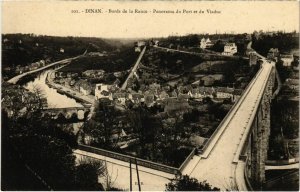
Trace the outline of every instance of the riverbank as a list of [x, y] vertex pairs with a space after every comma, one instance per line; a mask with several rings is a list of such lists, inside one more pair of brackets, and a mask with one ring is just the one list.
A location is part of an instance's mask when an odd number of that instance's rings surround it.
[[82, 105], [90, 104], [93, 105], [95, 100], [93, 95], [84, 95], [81, 93], [73, 90], [64, 86], [57, 84], [53, 82], [53, 78], [51, 78], [51, 74], [56, 71], [54, 70], [47, 74], [46, 82], [45, 83], [50, 87], [56, 89], [58, 93], [67, 95], [69, 97], [73, 98], [78, 101], [80, 102], [87, 103]]
[[51, 63], [47, 65], [34, 70], [28, 71], [19, 75], [16, 76], [8, 80], [9, 83], [15, 84], [22, 78], [30, 74], [36, 73], [37, 72], [42, 71], [46, 69], [54, 66], [60, 64], [64, 64], [69, 63], [73, 60], [78, 58], [82, 56], [81, 55], [74, 57], [65, 59]]

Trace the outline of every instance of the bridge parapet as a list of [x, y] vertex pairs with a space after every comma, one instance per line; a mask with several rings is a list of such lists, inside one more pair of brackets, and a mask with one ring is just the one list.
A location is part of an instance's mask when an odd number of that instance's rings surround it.
[[270, 133], [270, 108], [272, 97], [272, 89], [275, 83], [275, 71], [273, 67], [269, 75], [263, 90], [259, 102], [257, 106], [254, 110], [255, 111], [255, 115], [251, 121], [250, 121], [248, 133], [244, 135], [245, 141], [242, 143], [240, 145], [241, 150], [236, 152], [236, 163], [243, 163], [244, 174], [246, 185], [248, 189], [253, 187], [254, 190], [260, 190], [264, 187], [265, 181], [265, 163], [267, 159], [267, 154], [269, 137]]

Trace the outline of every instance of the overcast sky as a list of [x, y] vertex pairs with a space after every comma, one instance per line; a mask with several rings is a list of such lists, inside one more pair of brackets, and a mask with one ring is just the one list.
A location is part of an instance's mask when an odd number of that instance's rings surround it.
[[[145, 2], [137, 1], [131, 2], [127, 1], [75, 2], [60, 1], [44, 2], [40, 1], [36, 2], [10, 2], [2, 2], [2, 33], [30, 33], [47, 35], [66, 36], [81, 36], [112, 37], [117, 38], [126, 37], [152, 37], [167, 36], [173, 34], [183, 35], [191, 33], [199, 33], [232, 32], [239, 33], [246, 32], [251, 33], [255, 30], [274, 31], [272, 30], [299, 31], [299, 2], [295, 1], [286, 1], [260, 2], [256, 1], [236, 2], [229, 1], [225, 2], [207, 1], [202, 2], [170, 1], [165, 2], [159, 1], [149, 1]], [[152, 13], [153, 9], [160, 10], [197, 10], [201, 10], [205, 12], [204, 14], [195, 13], [191, 14], [164, 14]], [[105, 12], [109, 9], [132, 9], [147, 10], [148, 14], [110, 14]], [[103, 13], [99, 14], [90, 14], [84, 13], [85, 9], [102, 9]], [[221, 11], [221, 14], [208, 14], [206, 9]], [[73, 14], [70, 10], [77, 10], [81, 13]]]

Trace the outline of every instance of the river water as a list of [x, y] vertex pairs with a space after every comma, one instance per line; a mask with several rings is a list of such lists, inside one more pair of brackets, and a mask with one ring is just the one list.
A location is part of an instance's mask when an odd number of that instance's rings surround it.
[[[57, 108], [78, 107], [82, 107], [82, 105], [74, 99], [70, 98], [65, 95], [58, 93], [56, 89], [52, 88], [49, 87], [46, 83], [47, 74], [51, 72], [53, 70], [51, 69], [42, 72], [38, 75], [36, 76], [34, 80], [29, 82], [24, 85], [24, 88], [28, 89], [29, 91], [33, 92], [35, 88], [36, 88], [40, 89], [47, 100], [48, 106], [48, 108]], [[74, 134], [76, 134], [83, 124], [83, 122], [76, 122], [78, 123], [74, 123], [60, 124], [60, 126], [66, 126], [70, 127]]]
[[48, 108], [57, 108], [76, 107], [81, 107], [82, 105], [76, 101], [76, 100], [59, 93], [58, 93], [56, 89], [52, 88], [49, 87], [46, 83], [47, 74], [51, 72], [52, 70], [53, 69], [49, 69], [42, 72], [38, 75], [37, 76], [34, 80], [29, 82], [24, 85], [24, 88], [28, 89], [29, 91], [33, 92], [35, 88], [36, 88], [40, 89], [45, 97], [46, 97], [48, 105]]

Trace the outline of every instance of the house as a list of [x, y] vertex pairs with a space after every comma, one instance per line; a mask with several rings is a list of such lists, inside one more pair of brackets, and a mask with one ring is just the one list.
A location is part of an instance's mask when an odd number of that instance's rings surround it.
[[98, 52], [89, 52], [88, 55], [91, 56], [101, 56], [99, 57], [106, 56], [102, 53]]
[[126, 101], [128, 97], [128, 95], [129, 94], [120, 92], [118, 93], [114, 93], [112, 97], [113, 99], [118, 101], [120, 104], [125, 105]]
[[175, 89], [171, 92], [170, 97], [175, 98], [179, 97], [178, 96], [177, 90]]
[[201, 98], [208, 97], [213, 98], [215, 93], [215, 89], [212, 87], [199, 87], [199, 93]]
[[182, 100], [187, 101], [188, 101], [190, 97], [188, 94], [184, 94], [180, 93], [178, 95], [178, 99], [184, 101]]
[[64, 73], [60, 71], [55, 71], [55, 77], [63, 77]]
[[4, 71], [8, 72], [11, 71], [11, 67], [6, 67], [5, 66]]
[[82, 75], [86, 77], [95, 78], [103, 78], [103, 77], [105, 73], [105, 71], [103, 70], [87, 70], [83, 72]]
[[45, 60], [40, 60], [40, 64], [41, 66], [45, 66], [46, 63]]
[[158, 96], [158, 93], [161, 88], [160, 84], [154, 83], [153, 83], [149, 85], [149, 90], [153, 91], [156, 96]]
[[280, 54], [280, 58], [283, 63], [283, 67], [284, 66], [288, 67], [291, 66], [292, 63], [294, 59], [292, 54], [287, 54], [283, 55], [285, 54]]
[[24, 71], [24, 67], [18, 66], [17, 66], [15, 70], [16, 73], [18, 74], [22, 74]]
[[224, 52], [222, 52], [222, 55], [227, 55], [231, 56], [235, 54], [236, 52], [237, 54], [237, 47], [235, 43], [226, 43], [224, 47]]
[[198, 99], [202, 98], [202, 94], [200, 93], [200, 89], [199, 88], [195, 88], [191, 90], [188, 92], [188, 95], [192, 98]]
[[203, 82], [204, 86], [212, 86], [214, 84], [215, 80], [211, 75], [207, 75], [209, 76], [205, 76], [200, 80]]
[[113, 129], [112, 132], [110, 139], [110, 140], [114, 142], [118, 141], [119, 138], [126, 137], [127, 136], [126, 132], [122, 129], [121, 130]]
[[135, 52], [141, 52], [142, 48], [142, 47], [146, 45], [146, 42], [142, 41], [137, 41], [139, 42], [135, 42]]
[[205, 39], [206, 38], [202, 38], [200, 42], [200, 48], [203, 49], [210, 48], [214, 45], [209, 38]]
[[243, 92], [243, 90], [241, 89], [235, 89], [233, 92], [233, 102], [236, 102], [241, 96]]
[[83, 95], [87, 95], [91, 94], [92, 90], [92, 86], [89, 82], [85, 81], [80, 81], [79, 86], [79, 92], [83, 94]]
[[138, 104], [145, 101], [144, 96], [144, 95], [137, 93], [132, 93], [134, 94], [129, 94], [129, 98], [133, 103]]
[[159, 99], [161, 100], [165, 100], [163, 99], [169, 98], [169, 96], [166, 91], [162, 91], [159, 95]]
[[65, 79], [64, 80], [64, 86], [70, 88], [70, 84], [72, 80], [71, 78], [67, 78]]
[[267, 58], [273, 60], [273, 59], [277, 62], [279, 54], [279, 52], [278, 48], [271, 48], [268, 53], [267, 56]]
[[234, 90], [233, 88], [223, 87], [218, 87], [215, 89], [216, 93], [216, 97], [222, 99], [224, 99], [229, 98], [233, 100], [233, 94]]
[[109, 98], [111, 96], [109, 88], [109, 85], [104, 84], [100, 83], [102, 84], [96, 84], [95, 91], [95, 97], [96, 99], [105, 98]]
[[209, 75], [214, 78], [214, 81], [221, 82], [224, 80], [224, 75], [222, 74], [212, 74], [214, 75]]
[[135, 47], [135, 52], [141, 52], [141, 47]]
[[145, 104], [149, 107], [153, 106], [155, 102], [155, 98], [154, 94], [150, 91], [146, 91], [144, 94], [144, 100]]
[[191, 145], [197, 148], [202, 147], [200, 146], [204, 146], [203, 145], [207, 139], [208, 138], [202, 137], [194, 134], [192, 135], [191, 135], [189, 139], [188, 139]]
[[257, 64], [258, 58], [255, 52], [253, 51], [254, 52], [250, 52], [249, 55], [249, 64], [250, 66], [255, 65]]
[[299, 79], [295, 79], [287, 78], [284, 84], [288, 86], [290, 89], [295, 90], [298, 92], [299, 92]]
[[136, 41], [136, 46], [141, 47], [146, 45], [146, 42], [144, 41], [138, 41], [137, 43]]

